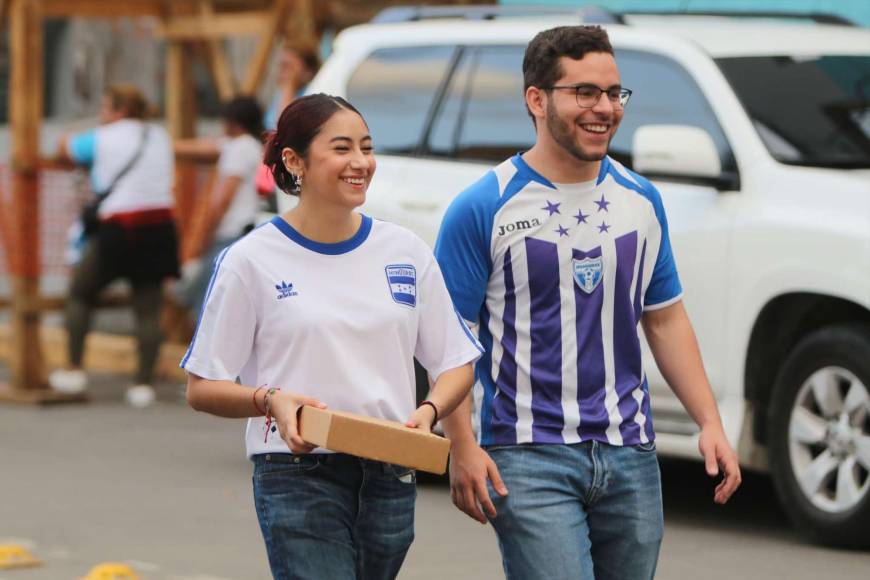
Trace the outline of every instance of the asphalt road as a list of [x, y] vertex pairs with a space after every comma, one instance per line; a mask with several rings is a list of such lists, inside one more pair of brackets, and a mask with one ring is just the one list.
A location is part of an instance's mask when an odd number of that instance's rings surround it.
[[[251, 503], [250, 466], [243, 456], [243, 423], [209, 417], [190, 411], [180, 400], [179, 385], [159, 386], [160, 401], [150, 409], [136, 410], [122, 404], [120, 377], [99, 376], [90, 404], [39, 409], [0, 404], [0, 544], [21, 544], [44, 561], [41, 567], [0, 571], [0, 580], [63, 580], [83, 577], [94, 564], [110, 561], [127, 562], [145, 580], [253, 580], [269, 578], [264, 549]], [[765, 477], [747, 473], [743, 487], [727, 507], [712, 504], [712, 486], [697, 463], [663, 460], [666, 531], [657, 579], [870, 579], [870, 553], [839, 551], [807, 545], [792, 531]], [[497, 547], [492, 530], [469, 519], [452, 507], [446, 483], [434, 479], [420, 484], [415, 539], [400, 579], [485, 579], [502, 577]]]

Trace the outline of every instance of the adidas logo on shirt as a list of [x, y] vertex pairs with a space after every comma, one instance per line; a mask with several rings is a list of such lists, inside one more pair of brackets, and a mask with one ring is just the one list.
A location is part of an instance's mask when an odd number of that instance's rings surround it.
[[292, 283], [288, 284], [288, 283], [282, 280], [281, 283], [275, 285], [275, 287], [279, 293], [276, 298], [279, 300], [289, 297], [298, 295], [298, 292], [295, 291]]

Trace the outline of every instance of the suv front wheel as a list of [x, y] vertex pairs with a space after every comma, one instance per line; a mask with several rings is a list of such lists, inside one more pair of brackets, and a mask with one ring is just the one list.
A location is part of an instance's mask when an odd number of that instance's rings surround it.
[[768, 438], [772, 476], [781, 502], [798, 529], [821, 543], [843, 547], [870, 547], [870, 330], [857, 326], [839, 326], [819, 330], [802, 339], [786, 360], [777, 378], [768, 412]]

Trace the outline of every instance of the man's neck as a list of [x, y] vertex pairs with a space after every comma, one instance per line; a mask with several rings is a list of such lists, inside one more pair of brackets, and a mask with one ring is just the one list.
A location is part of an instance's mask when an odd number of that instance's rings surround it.
[[579, 160], [560, 147], [549, 147], [539, 142], [534, 145], [531, 149], [522, 155], [523, 160], [533, 169], [552, 183], [576, 183], [594, 180], [598, 177], [602, 161], [585, 161]]

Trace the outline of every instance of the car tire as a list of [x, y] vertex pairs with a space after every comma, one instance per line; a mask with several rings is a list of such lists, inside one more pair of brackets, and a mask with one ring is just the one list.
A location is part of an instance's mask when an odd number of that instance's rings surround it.
[[839, 547], [870, 548], [870, 328], [849, 325], [820, 329], [803, 338], [792, 351], [778, 373], [768, 411], [768, 439], [771, 473], [782, 506], [799, 531], [819, 543]]

